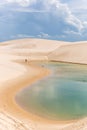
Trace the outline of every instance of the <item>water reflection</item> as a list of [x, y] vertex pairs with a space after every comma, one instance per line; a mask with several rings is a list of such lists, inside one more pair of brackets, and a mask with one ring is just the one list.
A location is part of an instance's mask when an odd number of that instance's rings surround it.
[[[45, 78], [34, 84], [30, 87], [25, 88], [27, 89], [22, 90], [17, 94], [16, 99], [16, 100], [20, 106], [21, 106], [26, 110], [44, 118], [50, 119], [53, 120], [71, 120], [76, 119], [87, 116], [87, 66], [85, 65], [66, 64], [64, 63], [47, 63], [49, 64], [44, 64], [44, 66], [51, 69], [52, 70], [52, 74], [46, 78]], [[39, 63], [39, 65], [43, 65], [41, 64]]]

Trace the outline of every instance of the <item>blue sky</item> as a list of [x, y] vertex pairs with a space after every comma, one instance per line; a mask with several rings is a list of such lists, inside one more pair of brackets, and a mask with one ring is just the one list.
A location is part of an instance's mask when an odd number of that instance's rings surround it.
[[20, 38], [26, 38], [30, 37], [41, 38], [51, 39], [67, 41], [83, 41], [87, 40], [87, 0], [0, 0], [0, 41], [2, 41]]

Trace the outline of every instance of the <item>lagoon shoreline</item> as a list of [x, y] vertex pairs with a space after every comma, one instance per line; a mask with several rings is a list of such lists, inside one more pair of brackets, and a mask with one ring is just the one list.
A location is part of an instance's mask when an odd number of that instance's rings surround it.
[[[21, 108], [19, 106], [16, 102], [15, 100], [15, 96], [18, 91], [23, 88], [28, 86], [44, 77], [49, 75], [50, 74], [50, 70], [47, 70], [47, 69], [29, 64], [32, 60], [38, 61], [39, 60], [46, 61], [53, 60], [53, 56], [54, 57], [55, 62], [59, 60], [55, 58], [61, 55], [61, 61], [66, 62], [66, 58], [64, 54], [64, 60], [63, 57], [62, 52], [64, 49], [64, 47], [62, 51], [61, 48], [61, 46], [66, 46], [65, 48], [66, 51], [67, 45], [71, 43], [64, 43], [56, 41], [54, 42], [55, 41], [32, 39], [27, 39], [25, 40], [21, 39], [23, 40], [18, 40], [10, 41], [3, 43], [1, 43], [0, 50], [0, 59], [1, 57], [0, 66], [0, 73], [1, 71], [0, 78], [0, 98], [2, 99], [0, 102], [0, 129], [5, 130], [9, 130], [9, 128], [17, 130], [22, 130], [20, 129], [27, 130], [57, 130], [75, 130], [73, 129], [81, 130], [85, 128], [86, 128], [87, 118], [85, 119], [79, 120], [75, 122], [69, 123], [70, 122], [66, 123], [57, 122], [57, 123], [46, 121], [45, 122], [40, 118], [25, 111]], [[29, 63], [20, 63], [20, 61], [21, 61], [25, 62], [25, 58], [29, 60]], [[54, 54], [54, 50], [57, 50], [59, 47], [59, 54], [55, 53], [55, 56]], [[79, 63], [82, 63], [83, 65], [84, 61], [83, 59], [82, 62], [81, 62], [81, 58], [80, 61], [80, 62], [76, 61]], [[69, 61], [69, 58], [71, 55], [67, 58], [69, 62], [71, 62], [71, 58]], [[72, 63], [76, 63], [74, 61], [72, 59]], [[3, 123], [2, 119], [6, 121]], [[20, 41], [21, 45], [18, 44]], [[28, 44], [30, 41], [30, 45]], [[26, 48], [22, 48], [22, 46], [24, 47]], [[23, 124], [23, 126], [21, 125], [19, 124]], [[61, 53], [60, 54], [60, 49], [61, 51]], [[49, 47], [50, 44], [50, 49]], [[43, 51], [42, 53], [40, 52]], [[67, 52], [66, 55], [67, 57]], [[59, 59], [60, 61], [60, 56]], [[10, 116], [5, 116], [8, 115]], [[36, 40], [36, 44], [35, 42]], [[41, 42], [41, 46], [40, 44]], [[40, 55], [41, 53], [41, 57]], [[28, 56], [29, 54], [29, 58]], [[16, 126], [17, 124], [17, 128]]]

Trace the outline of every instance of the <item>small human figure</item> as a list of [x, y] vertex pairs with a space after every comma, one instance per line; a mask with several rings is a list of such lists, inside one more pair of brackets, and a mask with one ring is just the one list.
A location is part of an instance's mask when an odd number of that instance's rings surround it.
[[25, 59], [25, 62], [27, 62], [27, 59]]

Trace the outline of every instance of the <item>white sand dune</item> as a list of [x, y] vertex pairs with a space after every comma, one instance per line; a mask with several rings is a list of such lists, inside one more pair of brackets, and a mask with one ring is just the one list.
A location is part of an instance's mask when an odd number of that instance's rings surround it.
[[[2, 43], [0, 43], [0, 100], [0, 130], [87, 130], [87, 118], [80, 120], [76, 122], [68, 123], [57, 123], [59, 124], [52, 122], [44, 122], [33, 119], [29, 118], [27, 113], [22, 110], [13, 102], [14, 100], [12, 95], [18, 90], [22, 88], [28, 84], [30, 84], [34, 81], [35, 81], [48, 74], [48, 70], [34, 66], [27, 64], [31, 61], [36, 61], [40, 60], [47, 61], [59, 61], [76, 63], [87, 64], [87, 42], [78, 42], [74, 43], [58, 41], [35, 39], [20, 39], [22, 40], [17, 40], [9, 41]], [[25, 59], [27, 59], [27, 61], [25, 64]]]
[[70, 44], [68, 45], [64, 45], [57, 49], [49, 55], [49, 60], [58, 61], [63, 61], [68, 62], [79, 63], [83, 64], [81, 63], [86, 64], [87, 64], [87, 42], [81, 42], [83, 43], [79, 42], [81, 43]]

